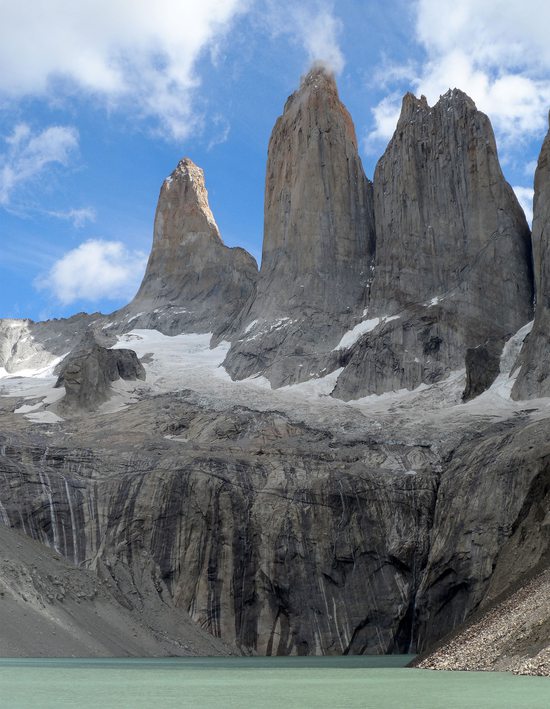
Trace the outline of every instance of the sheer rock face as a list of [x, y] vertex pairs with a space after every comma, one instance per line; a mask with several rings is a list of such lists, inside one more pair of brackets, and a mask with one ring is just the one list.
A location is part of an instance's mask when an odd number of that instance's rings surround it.
[[461, 90], [448, 91], [432, 108], [422, 99], [406, 94], [396, 131], [376, 169], [374, 180], [374, 200], [376, 231], [376, 262], [368, 318], [400, 314], [400, 318], [384, 328], [376, 328], [353, 349], [350, 365], [340, 379], [336, 394], [346, 399], [393, 389], [411, 388], [443, 378], [450, 370], [463, 368], [466, 349], [488, 344], [501, 348], [504, 340], [531, 319], [533, 286], [530, 235], [526, 219], [512, 190], [502, 175], [490, 121]]
[[534, 211], [533, 216], [533, 242], [536, 288], [536, 301], [535, 319], [532, 332], [528, 336], [519, 359], [520, 371], [511, 395], [515, 400], [550, 396], [550, 241], [548, 231], [550, 227], [550, 130], [542, 146], [535, 175]]
[[[406, 652], [412, 644], [412, 603], [426, 562], [437, 485], [436, 458], [426, 446], [372, 445], [347, 434], [332, 434], [308, 426], [279, 412], [235, 407], [220, 411], [193, 402], [193, 392], [141, 401], [133, 413], [127, 409], [112, 417], [92, 413], [79, 434], [79, 448], [58, 447], [48, 436], [43, 444], [7, 445], [5, 433], [0, 436], [0, 522], [21, 528], [78, 564], [109, 571], [126, 602], [135, 603], [135, 592], [154, 583], [165, 602], [187, 612], [202, 628], [247, 652], [272, 655]], [[416, 466], [416, 474], [404, 474], [402, 466]]]
[[222, 242], [218, 228], [209, 206], [203, 171], [189, 159], [185, 157], [162, 185], [155, 218], [153, 244], [145, 275], [137, 295], [129, 306], [117, 314], [120, 319], [133, 314], [132, 327], [154, 327], [168, 334], [185, 331], [208, 332], [226, 325], [235, 317], [254, 290], [257, 277], [256, 261], [242, 248], [227, 248]]
[[360, 319], [367, 304], [374, 248], [372, 185], [365, 176], [358, 153], [356, 136], [351, 117], [339, 98], [334, 77], [318, 66], [303, 78], [300, 88], [287, 100], [283, 114], [277, 121], [270, 139], [266, 179], [263, 255], [256, 297], [243, 312], [232, 333], [233, 348], [225, 364], [232, 376], [240, 378], [262, 371], [275, 386], [306, 378], [319, 369], [324, 354], [338, 342], [343, 332]]
[[550, 446], [548, 442], [548, 420], [534, 421], [516, 415], [516, 420], [495, 425], [492, 435], [489, 429], [458, 447], [444, 470], [439, 483], [428, 562], [415, 600], [418, 648], [426, 649], [467, 619], [473, 612], [487, 607], [536, 569], [548, 568], [550, 560], [550, 527], [547, 522], [550, 503]]
[[270, 654], [369, 654], [413, 651], [426, 648], [523, 577], [527, 570], [548, 562], [550, 485], [548, 419], [534, 421], [522, 414], [497, 423], [477, 414], [464, 429], [454, 420], [435, 435], [419, 413], [416, 434], [391, 411], [361, 423], [348, 406], [348, 431], [328, 417], [317, 428], [279, 411], [226, 405], [190, 390], [144, 399], [113, 416], [99, 414], [31, 434], [11, 428], [4, 410], [0, 449], [0, 522], [21, 529], [80, 566], [95, 568], [116, 582], [120, 600], [132, 607], [147, 590], [156, 588], [161, 602], [188, 612], [202, 628], [249, 653]]

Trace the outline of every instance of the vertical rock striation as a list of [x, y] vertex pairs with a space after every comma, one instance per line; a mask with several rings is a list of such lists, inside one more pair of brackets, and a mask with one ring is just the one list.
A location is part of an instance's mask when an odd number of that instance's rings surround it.
[[[379, 317], [382, 323], [354, 346], [348, 367], [339, 380], [336, 395], [349, 398], [436, 381], [463, 367], [467, 349], [482, 345], [500, 351], [504, 340], [531, 319], [533, 284], [529, 227], [517, 199], [501, 172], [491, 123], [467, 95], [456, 89], [443, 95], [433, 108], [425, 99], [406, 94], [397, 128], [374, 174], [374, 202], [376, 229], [376, 262], [368, 318]], [[387, 315], [400, 316], [390, 323], [382, 321]]]
[[322, 67], [315, 67], [303, 79], [299, 88], [286, 102], [283, 114], [277, 121], [270, 138], [266, 179], [263, 256], [256, 297], [250, 302], [233, 331], [233, 347], [225, 365], [233, 377], [240, 378], [259, 372], [265, 373], [274, 386], [306, 378], [318, 372], [323, 355], [331, 351], [343, 333], [359, 320], [367, 303], [375, 243], [371, 184], [365, 176], [358, 153], [356, 135], [351, 117], [339, 98], [334, 76]]
[[535, 175], [534, 209], [533, 216], [533, 243], [536, 289], [536, 303], [535, 318], [532, 332], [528, 335], [518, 363], [521, 367], [511, 395], [516, 400], [550, 396], [550, 240], [548, 234], [550, 223], [550, 130], [544, 141], [539, 158]]
[[188, 158], [184, 158], [162, 185], [155, 217], [153, 243], [145, 275], [139, 290], [131, 304], [117, 315], [118, 318], [133, 315], [132, 327], [155, 327], [169, 334], [185, 331], [208, 332], [228, 324], [236, 315], [254, 290], [257, 276], [256, 261], [242, 248], [227, 248], [222, 242], [218, 228], [209, 206], [203, 171]]

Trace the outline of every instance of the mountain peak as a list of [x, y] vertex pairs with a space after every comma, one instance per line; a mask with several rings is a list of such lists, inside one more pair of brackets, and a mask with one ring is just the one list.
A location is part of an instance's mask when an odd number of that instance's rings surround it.
[[[263, 255], [256, 296], [241, 320], [225, 365], [233, 376], [242, 377], [263, 372], [277, 387], [327, 367], [320, 360], [362, 314], [367, 305], [374, 248], [374, 223], [372, 199], [372, 185], [365, 176], [357, 148], [357, 140], [351, 116], [339, 98], [334, 75], [322, 65], [316, 65], [302, 78], [300, 86], [286, 102], [283, 113], [276, 122], [269, 143], [265, 193]], [[308, 366], [296, 366], [296, 351], [301, 353]], [[281, 338], [280, 323], [293, 330]]]
[[[164, 239], [174, 237], [179, 240], [187, 238], [190, 234], [194, 237], [200, 233], [208, 237], [221, 241], [219, 230], [209, 205], [208, 194], [205, 184], [204, 172], [189, 157], [185, 157], [178, 162], [176, 167], [163, 183], [159, 200], [159, 209], [167, 202], [171, 211], [175, 209], [177, 223], [176, 228], [169, 230], [162, 229], [158, 231], [155, 228], [155, 236]], [[175, 191], [179, 194], [174, 202]]]
[[318, 62], [318, 63], [313, 64], [306, 74], [301, 77], [300, 86], [300, 90], [309, 87], [318, 88], [322, 85], [332, 87], [337, 90], [335, 75], [333, 71], [323, 63]]
[[401, 112], [398, 123], [398, 126], [415, 119], [416, 114], [420, 114], [429, 113], [435, 110], [439, 110], [463, 107], [467, 110], [474, 111], [478, 111], [475, 102], [462, 90], [454, 88], [441, 95], [436, 103], [432, 106], [430, 106], [425, 95], [421, 95], [418, 99], [412, 92], [408, 92], [403, 96]]
[[[290, 95], [284, 106], [283, 117], [290, 113], [296, 113], [297, 118], [307, 122], [306, 114], [322, 119], [325, 115], [327, 122], [339, 121], [343, 118], [350, 138], [357, 144], [354, 126], [350, 114], [340, 100], [334, 73], [323, 64], [315, 64], [301, 79], [299, 88]], [[300, 113], [300, 107], [305, 108], [305, 112]]]
[[[164, 181], [161, 188], [155, 218], [153, 244], [146, 271], [137, 296], [129, 307], [133, 311], [146, 312], [156, 306], [158, 313], [164, 308], [179, 306], [179, 322], [172, 313], [167, 319], [171, 323], [168, 328], [184, 329], [197, 328], [208, 331], [225, 324], [234, 317], [253, 290], [257, 274], [255, 260], [241, 248], [230, 249], [224, 245], [214, 217], [210, 208], [203, 170], [186, 157], [179, 161], [175, 169]], [[155, 320], [155, 327], [165, 326]]]

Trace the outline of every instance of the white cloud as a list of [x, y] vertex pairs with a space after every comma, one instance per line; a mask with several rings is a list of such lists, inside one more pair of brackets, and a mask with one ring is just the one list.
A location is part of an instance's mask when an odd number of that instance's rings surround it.
[[367, 153], [377, 154], [380, 143], [387, 140], [394, 132], [400, 113], [402, 98], [400, 94], [391, 94], [379, 102], [372, 110], [375, 127], [367, 136], [364, 142], [364, 147]]
[[37, 95], [49, 98], [82, 92], [103, 100], [110, 108], [129, 104], [138, 114], [155, 117], [164, 131], [176, 138], [187, 136], [195, 120], [191, 105], [192, 93], [199, 81], [194, 67], [203, 50], [215, 43], [228, 28], [232, 19], [247, 6], [249, 0], [203, 0], [199, 3], [179, 0], [81, 0], [49, 0], [45, 2], [0, 0], [1, 17], [0, 32], [0, 93], [9, 98]]
[[[425, 94], [432, 105], [449, 88], [459, 88], [467, 92], [474, 100], [478, 108], [490, 116], [500, 141], [505, 147], [540, 133], [545, 129], [547, 111], [550, 104], [550, 46], [547, 35], [547, 29], [550, 23], [550, 5], [543, 0], [525, 0], [521, 3], [498, 0], [416, 0], [416, 38], [425, 53], [426, 60], [417, 64], [415, 77], [409, 79], [406, 88], [411, 89], [418, 95]], [[389, 138], [392, 132], [387, 122], [382, 123], [376, 111], [373, 116], [375, 128], [371, 136]]]
[[0, 173], [0, 205], [8, 206], [13, 192], [16, 188], [37, 178], [52, 164], [67, 165], [70, 155], [78, 148], [79, 140], [78, 132], [74, 127], [60, 126], [51, 126], [37, 133], [33, 133], [27, 124], [21, 123], [15, 127], [12, 134], [5, 139], [8, 148], [0, 157], [1, 166]]
[[113, 300], [124, 298], [130, 299], [136, 292], [144, 272], [147, 258], [143, 252], [128, 250], [122, 242], [97, 240], [89, 240], [67, 253], [53, 264], [48, 273], [38, 279], [35, 284], [41, 290], [49, 290], [62, 304], [67, 305], [79, 300], [96, 302], [102, 299]]
[[271, 31], [274, 36], [286, 35], [291, 37], [302, 46], [306, 53], [310, 64], [321, 62], [338, 74], [342, 71], [345, 63], [344, 57], [339, 42], [339, 36], [342, 30], [342, 22], [334, 15], [332, 2], [320, 0], [314, 1], [308, 0], [298, 3], [291, 0], [268, 0], [265, 18]]
[[62, 211], [50, 211], [46, 213], [50, 216], [59, 219], [72, 222], [73, 226], [77, 228], [83, 227], [86, 223], [95, 221], [96, 217], [96, 213], [94, 209], [89, 207], [76, 209], [74, 208]]
[[528, 222], [531, 226], [533, 218], [533, 205], [534, 189], [532, 188], [520, 186], [513, 186], [513, 189], [524, 212]]
[[229, 136], [231, 127], [228, 121], [222, 115], [217, 115], [212, 118], [212, 122], [214, 133], [209, 141], [207, 148], [208, 151], [212, 150], [213, 148], [226, 142]]
[[531, 160], [525, 164], [523, 172], [526, 176], [530, 177], [532, 181], [534, 179], [534, 175], [537, 165], [537, 160]]

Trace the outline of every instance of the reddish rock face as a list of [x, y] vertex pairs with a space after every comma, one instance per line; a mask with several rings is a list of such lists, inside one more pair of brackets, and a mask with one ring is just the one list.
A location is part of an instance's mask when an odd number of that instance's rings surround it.
[[[189, 159], [185, 157], [162, 185], [155, 218], [153, 245], [145, 275], [137, 295], [129, 308], [133, 311], [145, 311], [150, 317], [155, 308], [177, 310], [175, 319], [178, 331], [210, 331], [225, 324], [234, 318], [254, 289], [257, 276], [256, 261], [242, 248], [227, 248], [223, 243], [216, 222], [209, 206], [203, 171]], [[140, 323], [138, 325], [150, 325], [155, 323]]]
[[365, 176], [358, 153], [355, 131], [351, 117], [339, 98], [334, 76], [323, 68], [317, 66], [303, 78], [300, 87], [286, 102], [283, 114], [276, 122], [269, 144], [265, 196], [263, 256], [254, 314], [262, 316], [289, 316], [294, 310], [309, 309], [339, 315], [366, 306], [369, 268], [374, 250], [374, 234], [372, 210], [372, 186]]

